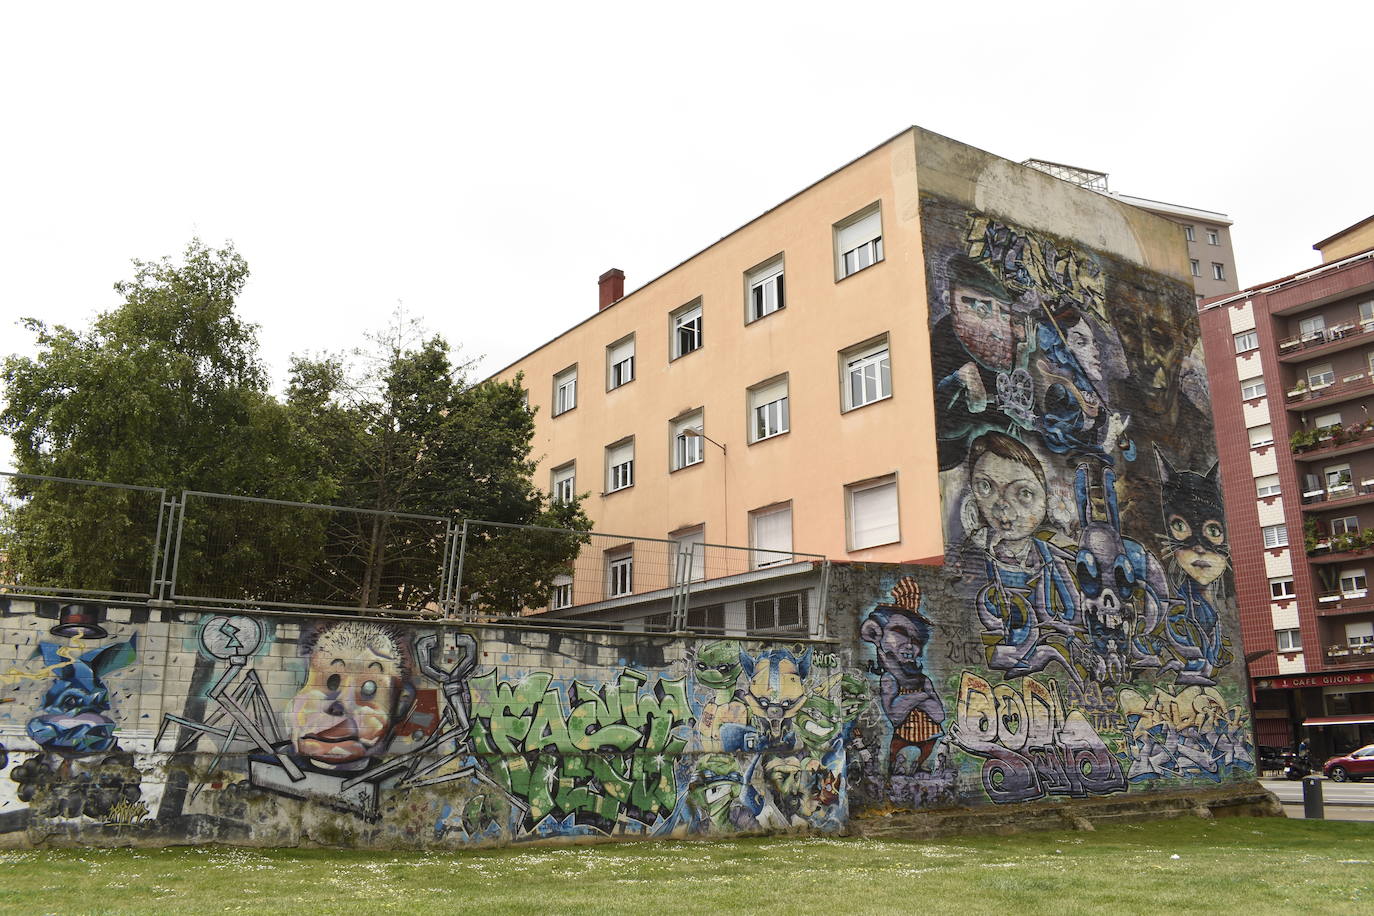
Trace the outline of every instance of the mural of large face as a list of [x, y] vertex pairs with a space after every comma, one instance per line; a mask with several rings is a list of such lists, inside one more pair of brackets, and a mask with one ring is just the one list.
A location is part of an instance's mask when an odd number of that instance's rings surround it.
[[823, 695], [813, 694], [804, 703], [796, 718], [798, 733], [804, 745], [812, 752], [818, 752], [831, 746], [841, 729], [844, 710], [840, 704]]
[[748, 680], [748, 686], [743, 698], [751, 713], [773, 725], [795, 718], [805, 694], [803, 679], [808, 675], [810, 664], [810, 650], [798, 657], [788, 650], [775, 649], [764, 652], [756, 660], [743, 652], [739, 656]]
[[1032, 536], [1046, 517], [1046, 491], [1030, 468], [1020, 462], [989, 452], [979, 457], [974, 464], [971, 487], [980, 515], [986, 524], [1002, 541], [1020, 541]]
[[[878, 633], [872, 633], [865, 623], [864, 638], [875, 643], [879, 666], [903, 681], [923, 677], [922, 656], [925, 646], [925, 636], [916, 620], [904, 613], [890, 613]], [[869, 637], [876, 636], [876, 640]]]
[[360, 770], [385, 751], [396, 722], [398, 710], [406, 691], [405, 677], [406, 667], [399, 640], [391, 631], [373, 624], [348, 622], [330, 626], [319, 635], [310, 651], [306, 680], [292, 701], [292, 734], [297, 753], [321, 766]]
[[1068, 350], [1072, 353], [1085, 376], [1096, 384], [1103, 380], [1103, 369], [1098, 346], [1092, 325], [1086, 317], [1080, 317], [1076, 323], [1064, 329], [1065, 343]]
[[1177, 326], [1177, 322], [1168, 303], [1156, 297], [1145, 296], [1127, 306], [1114, 309], [1116, 326], [1131, 369], [1131, 375], [1143, 389], [1146, 396], [1131, 406], [1156, 415], [1168, 413], [1174, 408], [1179, 386], [1179, 377], [1188, 341]]
[[1229, 563], [1229, 551], [1217, 464], [1213, 465], [1206, 475], [1174, 468], [1160, 449], [1155, 448], [1161, 481], [1161, 502], [1166, 532], [1166, 543], [1180, 569], [1200, 585], [1209, 585], [1223, 574]]
[[1014, 334], [1012, 324], [1010, 303], [996, 297], [991, 293], [956, 283], [950, 291], [950, 306], [955, 333], [971, 356], [989, 369], [1011, 369], [1014, 353]]

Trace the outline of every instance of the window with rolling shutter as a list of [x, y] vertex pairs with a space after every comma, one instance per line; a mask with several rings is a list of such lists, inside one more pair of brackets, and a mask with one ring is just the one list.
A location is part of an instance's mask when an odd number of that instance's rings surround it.
[[875, 480], [846, 487], [848, 498], [849, 550], [858, 550], [900, 541], [897, 489], [894, 475]]
[[635, 341], [633, 335], [607, 347], [607, 390], [613, 390], [633, 380], [635, 376]]
[[834, 226], [837, 279], [843, 279], [884, 259], [881, 219], [881, 209], [875, 204]]
[[789, 505], [758, 510], [750, 514], [750, 539], [752, 568], [761, 568], [792, 561], [792, 509]]
[[634, 441], [632, 439], [608, 447], [606, 452], [607, 478], [606, 492], [613, 492], [630, 487], [634, 482]]

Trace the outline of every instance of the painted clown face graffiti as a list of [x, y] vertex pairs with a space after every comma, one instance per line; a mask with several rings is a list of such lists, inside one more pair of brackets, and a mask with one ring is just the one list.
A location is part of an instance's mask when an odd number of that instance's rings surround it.
[[405, 659], [398, 636], [378, 625], [347, 622], [326, 628], [310, 648], [306, 680], [293, 700], [291, 724], [296, 753], [318, 765], [338, 769], [362, 769], [385, 751], [408, 691]]
[[1013, 543], [1020, 542], [1031, 536], [1044, 521], [1046, 513], [1046, 489], [1032, 469], [1022, 463], [989, 451], [980, 456], [974, 465], [971, 486], [979, 514], [998, 540]]

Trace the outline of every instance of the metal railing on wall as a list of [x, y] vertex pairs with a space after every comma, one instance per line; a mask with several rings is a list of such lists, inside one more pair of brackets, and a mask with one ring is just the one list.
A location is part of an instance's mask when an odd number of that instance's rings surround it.
[[[708, 583], [770, 573], [799, 562], [829, 564], [818, 554], [707, 544], [691, 537], [660, 539], [190, 491], [172, 495], [163, 488], [0, 471], [0, 592], [58, 598], [130, 600], [169, 606], [214, 606], [456, 618], [471, 621], [516, 617], [548, 610], [582, 615], [654, 603], [656, 627], [684, 630]], [[824, 578], [816, 614], [823, 620]]]

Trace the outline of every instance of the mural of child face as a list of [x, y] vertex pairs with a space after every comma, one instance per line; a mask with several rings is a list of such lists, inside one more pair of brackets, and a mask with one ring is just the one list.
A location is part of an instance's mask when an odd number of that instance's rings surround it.
[[1044, 520], [1046, 512], [1046, 491], [1031, 470], [1021, 463], [989, 452], [979, 457], [974, 467], [971, 484], [974, 498], [982, 518], [1001, 541], [1020, 541], [1032, 536]]
[[344, 769], [361, 769], [386, 749], [393, 727], [395, 713], [403, 687], [403, 674], [399, 649], [393, 637], [378, 628], [369, 634], [351, 630], [335, 635], [344, 628], [338, 627], [321, 635], [310, 656], [306, 680], [292, 702], [292, 731], [297, 754], [322, 766]]
[[1175, 557], [1183, 571], [1201, 585], [1206, 586], [1216, 580], [1227, 568], [1228, 560], [1217, 550], [1225, 546], [1226, 536], [1223, 521], [1216, 519], [1203, 519], [1200, 523], [1200, 531], [1194, 531], [1189, 521], [1179, 514], [1172, 514], [1167, 519], [1170, 537], [1179, 544], [1175, 550]]
[[971, 356], [988, 368], [1006, 370], [1012, 367], [1015, 341], [1011, 319], [1010, 303], [994, 298], [991, 294], [962, 285], [956, 285], [951, 289], [950, 302], [955, 333]]

